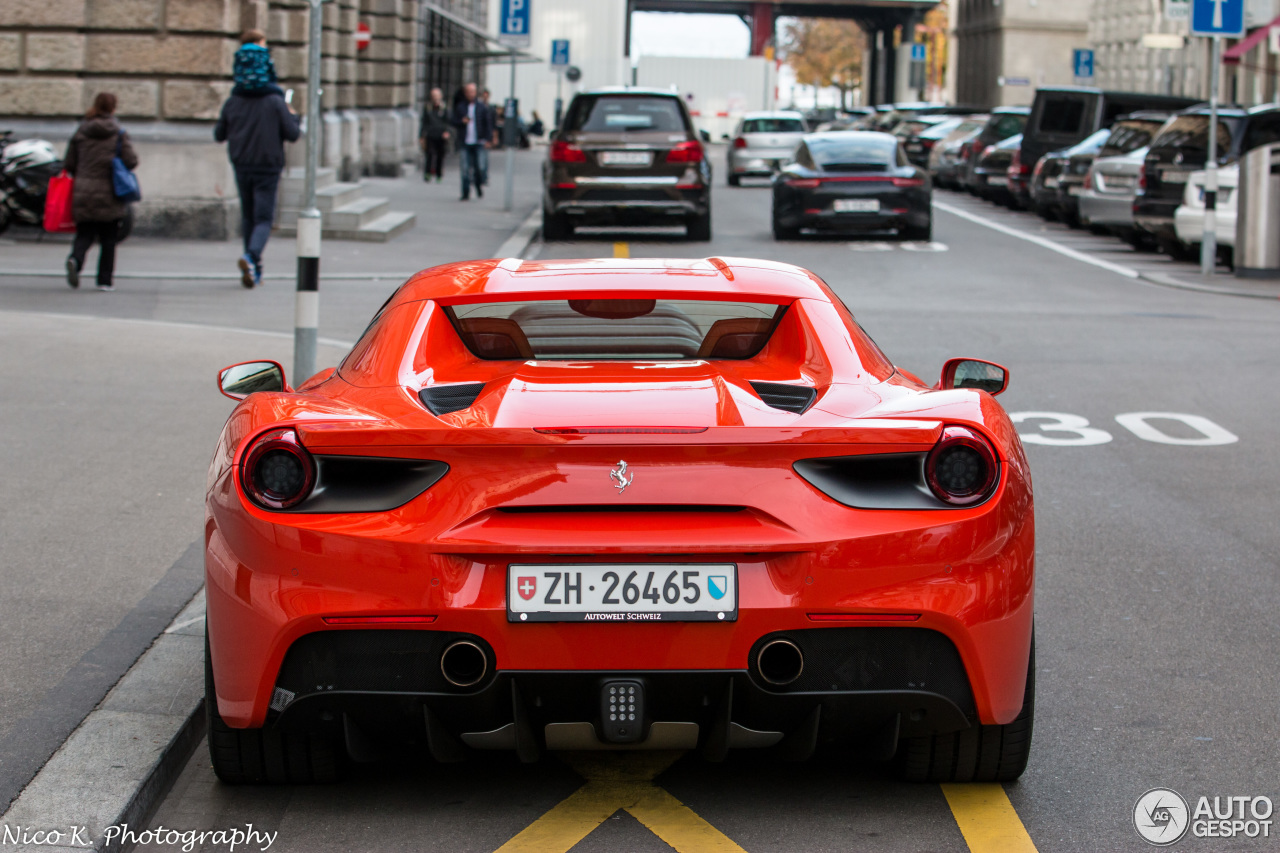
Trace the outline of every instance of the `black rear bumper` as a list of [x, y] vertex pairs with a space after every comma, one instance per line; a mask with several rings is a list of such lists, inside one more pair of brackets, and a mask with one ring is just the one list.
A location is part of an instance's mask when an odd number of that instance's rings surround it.
[[[645, 697], [641, 741], [626, 748], [669, 748], [671, 732], [680, 728], [685, 749], [696, 746], [713, 757], [733, 748], [779, 746], [801, 758], [819, 746], [873, 745], [877, 751], [903, 737], [956, 731], [977, 722], [968, 678], [953, 643], [939, 632], [915, 628], [824, 628], [772, 633], [756, 641], [747, 670], [579, 671], [489, 671], [468, 689], [450, 685], [441, 672], [440, 655], [447, 646], [461, 639], [481, 646], [492, 665], [492, 653], [480, 637], [436, 631], [329, 631], [302, 636], [289, 651], [281, 669], [267, 726], [288, 730], [326, 731], [345, 740], [354, 757], [369, 753], [371, 746], [420, 742], [439, 758], [459, 757], [467, 748], [513, 749], [530, 760], [546, 749], [563, 748], [565, 732], [580, 736], [576, 748], [620, 748], [603, 740], [601, 693], [608, 681], [623, 678], [642, 683]], [[789, 685], [768, 684], [759, 673], [759, 649], [776, 638], [792, 641], [803, 655], [803, 669]]]

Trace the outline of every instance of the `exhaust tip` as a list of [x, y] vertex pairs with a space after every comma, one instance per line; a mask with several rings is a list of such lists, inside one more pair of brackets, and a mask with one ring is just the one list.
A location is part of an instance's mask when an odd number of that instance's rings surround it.
[[447, 682], [456, 687], [464, 688], [474, 686], [484, 679], [488, 669], [488, 659], [483, 649], [474, 642], [467, 640], [458, 640], [446, 647], [441, 656], [440, 664], [442, 673]]
[[757, 669], [762, 679], [767, 683], [778, 686], [784, 686], [797, 680], [803, 671], [804, 665], [803, 654], [798, 646], [790, 640], [780, 638], [769, 641], [760, 650], [757, 656]]

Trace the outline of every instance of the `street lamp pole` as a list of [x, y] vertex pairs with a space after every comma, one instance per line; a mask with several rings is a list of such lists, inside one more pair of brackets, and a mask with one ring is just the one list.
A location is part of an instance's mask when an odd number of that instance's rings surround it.
[[510, 53], [510, 95], [507, 104], [504, 126], [503, 142], [506, 147], [506, 168], [504, 194], [504, 211], [511, 211], [513, 207], [514, 164], [515, 154], [514, 150], [519, 138], [516, 109], [516, 63], [517, 53], [513, 48]]
[[[1201, 270], [1203, 275], [1210, 276], [1215, 274], [1217, 249], [1216, 240], [1216, 205], [1219, 186], [1218, 177], [1218, 96], [1221, 59], [1221, 36], [1215, 34], [1212, 39], [1210, 86], [1210, 115], [1208, 133], [1208, 146], [1204, 195], [1205, 208], [1201, 252]], [[1216, 7], [1219, 17], [1221, 6], [1220, 2]], [[1214, 23], [1220, 24], [1220, 19]]]
[[322, 0], [309, 0], [310, 12], [308, 46], [308, 73], [306, 119], [306, 153], [303, 209], [299, 214], [296, 239], [297, 271], [295, 306], [294, 373], [295, 387], [316, 373], [318, 325], [318, 284], [322, 223], [321, 214], [317, 206], [316, 183], [320, 152], [321, 118], [321, 80]]

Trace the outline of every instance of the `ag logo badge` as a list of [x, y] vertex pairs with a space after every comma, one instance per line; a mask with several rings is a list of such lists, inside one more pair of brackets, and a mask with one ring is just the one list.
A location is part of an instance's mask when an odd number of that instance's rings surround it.
[[1135, 829], [1144, 840], [1155, 846], [1169, 846], [1179, 841], [1186, 833], [1190, 824], [1190, 815], [1186, 801], [1174, 790], [1156, 787], [1144, 793], [1136, 802], [1133, 815]]
[[727, 594], [727, 576], [708, 576], [708, 590], [713, 599], [720, 600]]
[[520, 576], [517, 582], [517, 589], [518, 593], [523, 600], [531, 600], [536, 593], [537, 582], [535, 577]]

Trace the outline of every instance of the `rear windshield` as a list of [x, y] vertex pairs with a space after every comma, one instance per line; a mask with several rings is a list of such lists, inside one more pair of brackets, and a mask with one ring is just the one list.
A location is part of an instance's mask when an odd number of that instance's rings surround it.
[[756, 118], [752, 119], [744, 119], [742, 133], [800, 133], [806, 130], [803, 120], [794, 118]]
[[1099, 153], [1101, 157], [1119, 156], [1149, 145], [1153, 137], [1164, 123], [1157, 120], [1140, 120], [1132, 119], [1116, 123], [1113, 127], [1111, 134]]
[[897, 163], [898, 141], [894, 137], [866, 136], [849, 138], [833, 137], [814, 137], [807, 140], [808, 153], [818, 168], [837, 171], [864, 168], [882, 169]]
[[[1184, 115], [1176, 118], [1167, 125], [1152, 144], [1152, 148], [1177, 148], [1188, 150], [1207, 151], [1208, 141], [1209, 115]], [[1231, 141], [1231, 130], [1228, 124], [1220, 119], [1218, 125], [1218, 140], [1219, 152], [1225, 154], [1229, 149]]]
[[468, 350], [476, 357], [489, 360], [634, 360], [747, 359], [757, 355], [769, 340], [786, 307], [768, 303], [649, 299], [577, 299], [487, 303], [452, 306], [445, 309]]
[[1049, 96], [1044, 99], [1039, 118], [1039, 132], [1079, 136], [1082, 132], [1086, 106], [1085, 99], [1074, 96]]
[[991, 123], [994, 131], [991, 136], [998, 141], [1023, 132], [1028, 116], [1021, 114], [1004, 114], [992, 118]]
[[565, 121], [565, 131], [601, 132], [656, 131], [665, 132], [686, 132], [683, 116], [678, 102], [672, 98], [656, 96], [594, 95], [575, 97]]

